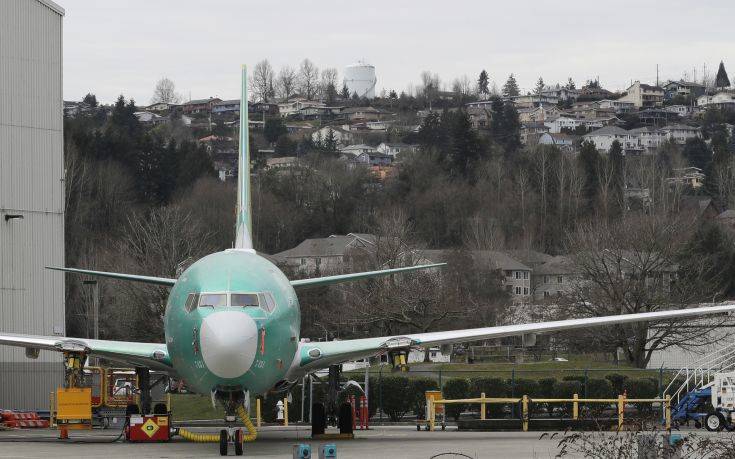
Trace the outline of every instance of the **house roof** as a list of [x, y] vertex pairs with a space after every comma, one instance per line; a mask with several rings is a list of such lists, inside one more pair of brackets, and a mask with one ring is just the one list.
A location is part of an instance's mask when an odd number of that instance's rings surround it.
[[182, 104], [183, 105], [199, 105], [208, 103], [212, 101], [220, 101], [220, 99], [216, 98], [206, 98], [208, 99], [203, 99], [191, 100]]
[[359, 112], [378, 113], [382, 113], [378, 109], [371, 107], [348, 107], [343, 110], [342, 113], [349, 114], [357, 113]]
[[215, 106], [234, 105], [236, 104], [239, 105], [240, 103], [240, 99], [234, 99], [230, 100], [226, 100], [217, 102], [214, 103]]
[[349, 246], [362, 247], [368, 247], [375, 244], [375, 236], [368, 234], [359, 233], [355, 234], [351, 233], [347, 235], [333, 235], [323, 238], [313, 238], [305, 240], [295, 247], [274, 255], [276, 259], [284, 260], [290, 258], [313, 257], [334, 257], [343, 256], [346, 250]]
[[627, 135], [630, 133], [623, 129], [616, 126], [605, 126], [605, 127], [598, 129], [587, 134], [582, 137], [588, 137], [604, 135]]
[[537, 267], [534, 271], [534, 275], [548, 275], [571, 274], [578, 274], [580, 271], [576, 264], [571, 257], [564, 255], [558, 255], [560, 256], [551, 257], [551, 259]]
[[[483, 250], [473, 250], [471, 255], [475, 263], [479, 266], [491, 269], [510, 270], [527, 271], [531, 271], [530, 267], [524, 264], [504, 253], [499, 251]], [[433, 262], [446, 262], [452, 251], [448, 249], [441, 250], [424, 250], [419, 253], [422, 257]]]
[[690, 130], [697, 131], [700, 129], [699, 128], [687, 125], [681, 124], [671, 124], [673, 125], [668, 125], [661, 128], [662, 131], [677, 130]]
[[533, 266], [541, 264], [549, 261], [553, 259], [554, 257], [545, 253], [529, 249], [516, 249], [512, 250], [505, 250], [504, 252], [509, 256], [529, 266]]

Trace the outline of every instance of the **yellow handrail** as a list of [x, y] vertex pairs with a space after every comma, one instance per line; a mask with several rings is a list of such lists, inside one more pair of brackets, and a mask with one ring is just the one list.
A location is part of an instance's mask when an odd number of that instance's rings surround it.
[[480, 419], [485, 420], [485, 410], [486, 404], [499, 404], [522, 403], [522, 423], [524, 432], [528, 430], [529, 416], [529, 404], [534, 403], [569, 403], [573, 404], [572, 417], [576, 421], [579, 416], [579, 403], [587, 403], [616, 404], [618, 416], [618, 429], [623, 428], [625, 403], [661, 403], [664, 409], [665, 429], [671, 430], [671, 399], [669, 394], [664, 398], [638, 399], [628, 398], [624, 395], [620, 395], [615, 399], [602, 399], [580, 398], [575, 393], [571, 399], [551, 398], [531, 398], [524, 394], [521, 398], [487, 398], [483, 392], [480, 398], [454, 399], [442, 399], [436, 400], [428, 398], [429, 431], [433, 431], [435, 426], [436, 405], [461, 404], [480, 404]]

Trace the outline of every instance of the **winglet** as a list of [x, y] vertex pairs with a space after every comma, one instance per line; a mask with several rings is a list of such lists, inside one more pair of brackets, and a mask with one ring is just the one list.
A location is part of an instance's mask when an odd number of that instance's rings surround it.
[[290, 282], [293, 288], [298, 288], [318, 286], [351, 281], [356, 280], [384, 276], [397, 273], [440, 267], [445, 266], [447, 263], [436, 263], [434, 264], [422, 265], [382, 270], [347, 274], [321, 277], [317, 278], [293, 280]]
[[72, 268], [46, 266], [47, 269], [86, 275], [111, 278], [121, 280], [168, 286], [172, 286], [176, 283], [177, 279], [147, 276], [119, 273], [98, 271]]

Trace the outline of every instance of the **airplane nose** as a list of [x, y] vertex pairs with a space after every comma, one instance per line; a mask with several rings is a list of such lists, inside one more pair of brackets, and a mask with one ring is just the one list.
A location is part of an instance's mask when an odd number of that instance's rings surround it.
[[257, 350], [257, 326], [252, 318], [247, 314], [237, 311], [219, 311], [208, 315], [203, 320], [200, 331], [200, 343], [202, 356], [205, 364], [210, 371], [221, 378], [236, 378], [244, 374], [252, 366]]

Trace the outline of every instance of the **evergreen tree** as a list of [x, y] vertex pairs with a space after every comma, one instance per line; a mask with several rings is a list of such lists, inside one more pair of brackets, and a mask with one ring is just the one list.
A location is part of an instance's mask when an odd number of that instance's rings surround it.
[[501, 99], [497, 97], [493, 99], [492, 108], [492, 117], [490, 125], [490, 134], [492, 139], [498, 144], [502, 146], [506, 155], [509, 156], [516, 152], [520, 147], [520, 123], [517, 111], [513, 103], [505, 102]]
[[348, 88], [346, 84], [347, 83], [343, 83], [343, 86], [341, 91], [340, 96], [343, 100], [348, 100], [350, 97], [349, 89]]
[[333, 130], [329, 128], [327, 135], [325, 136], [322, 145], [323, 152], [329, 155], [336, 155], [338, 151], [338, 147], [336, 137]]
[[397, 101], [398, 99], [398, 95], [395, 90], [391, 90], [389, 93], [389, 99], [391, 99], [393, 101]]
[[586, 207], [589, 212], [593, 210], [597, 200], [600, 180], [599, 177], [599, 170], [600, 156], [594, 143], [586, 140], [582, 142], [578, 159], [580, 166], [584, 174], [584, 188], [583, 194], [586, 201]]
[[724, 64], [721, 60], [718, 70], [715, 81], [715, 86], [721, 89], [726, 88], [730, 86], [730, 81], [724, 66]]
[[477, 86], [478, 88], [478, 92], [481, 97], [487, 97], [489, 94], [489, 77], [487, 72], [483, 69], [479, 75]]
[[707, 170], [712, 161], [712, 152], [703, 139], [697, 137], [695, 138], [691, 138], [687, 140], [683, 150], [683, 154], [691, 166], [696, 167], [704, 171]]
[[88, 92], [82, 100], [82, 102], [86, 104], [92, 108], [96, 108], [98, 106], [98, 102], [95, 95]]
[[515, 75], [511, 73], [507, 80], [502, 89], [502, 95], [505, 97], [514, 97], [519, 95], [520, 91], [518, 85], [514, 76]]
[[625, 160], [620, 142], [618, 140], [614, 140], [609, 151], [608, 155], [612, 171], [612, 191], [611, 195], [613, 208], [615, 210], [620, 210], [624, 209], [624, 202], [625, 178], [624, 174]]
[[571, 77], [570, 76], [567, 83], [565, 86], [566, 89], [571, 90], [577, 89], [575, 83]]
[[541, 95], [545, 87], [545, 85], [544, 81], [542, 77], [539, 77], [535, 88], [534, 93], [539, 96]]
[[263, 131], [265, 139], [271, 144], [277, 141], [279, 137], [288, 133], [287, 128], [283, 122], [282, 118], [278, 117], [279, 118], [270, 118], [265, 121]]
[[336, 99], [338, 94], [334, 85], [332, 82], [329, 82], [325, 88], [326, 102], [327, 105], [330, 106], [334, 105]]

